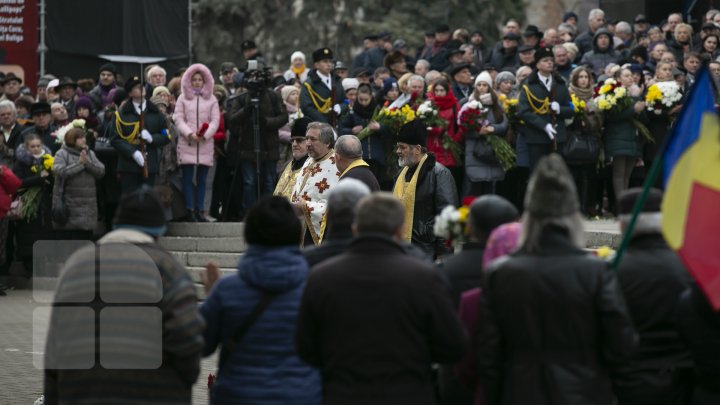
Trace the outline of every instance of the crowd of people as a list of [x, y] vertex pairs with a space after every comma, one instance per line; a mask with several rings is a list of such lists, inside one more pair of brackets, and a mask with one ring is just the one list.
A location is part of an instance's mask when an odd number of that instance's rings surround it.
[[[240, 221], [260, 196], [274, 193], [286, 196], [306, 218], [307, 244], [322, 241], [325, 194], [342, 176], [360, 176], [372, 188], [394, 192], [409, 207], [407, 238], [435, 257], [443, 252], [432, 231], [432, 220], [446, 205], [458, 205], [464, 197], [498, 193], [522, 211], [529, 176], [541, 157], [555, 151], [564, 157], [575, 179], [583, 215], [589, 218], [618, 215], [617, 198], [625, 189], [641, 183], [670, 130], [700, 67], [707, 66], [716, 82], [720, 77], [718, 40], [720, 13], [712, 9], [695, 29], [675, 13], [654, 25], [640, 14], [632, 22], [608, 20], [601, 9], [593, 9], [587, 17], [588, 31], [579, 32], [577, 15], [568, 11], [560, 24], [542, 31], [530, 24], [522, 30], [518, 20], [506, 21], [497, 44], [488, 43], [482, 31], [440, 26], [425, 35], [423, 45], [412, 54], [405, 40], [384, 32], [365, 36], [362, 50], [349, 64], [335, 59], [332, 49], [321, 48], [312, 53], [312, 66], [301, 51], [292, 53], [287, 71], [264, 66], [264, 57], [252, 39], [241, 43], [242, 63], [223, 62], [216, 82], [212, 71], [200, 63], [184, 68], [170, 78], [161, 65], [148, 66], [143, 77], [120, 78], [113, 63], [100, 66], [97, 80], [42, 76], [33, 95], [12, 72], [2, 77], [0, 163], [23, 180], [19, 192], [2, 189], [8, 200], [17, 200], [0, 227], [0, 242], [6, 249], [4, 268], [13, 260], [23, 262], [28, 273], [32, 267], [32, 242], [41, 239], [93, 239], [108, 231], [120, 196], [148, 183], [160, 192], [169, 221]], [[403, 133], [377, 116], [383, 109], [400, 111], [407, 105], [415, 112], [424, 101], [431, 102], [437, 116], [427, 133], [417, 129]], [[651, 110], [647, 97], [652, 85], [674, 82], [680, 97], [670, 108]], [[628, 97], [606, 109], [597, 95], [609, 79]], [[476, 128], [463, 123], [462, 112], [474, 104], [483, 106], [484, 121]], [[512, 154], [499, 159], [495, 144], [501, 139]], [[337, 138], [352, 135], [344, 150], [334, 147]], [[317, 138], [305, 133], [306, 128], [318, 129]]]
[[[374, 191], [358, 178], [343, 178], [331, 189], [327, 204], [327, 238], [318, 246], [303, 248], [303, 219], [285, 196], [263, 196], [248, 210], [243, 234], [249, 247], [238, 263], [237, 274], [220, 278], [218, 266], [210, 262], [201, 278], [209, 297], [199, 306], [190, 275], [157, 243], [166, 226], [160, 196], [146, 185], [122, 197], [113, 230], [92, 246], [75, 251], [60, 272], [45, 353], [44, 403], [191, 403], [192, 385], [198, 380], [201, 357], [220, 351], [217, 372], [208, 376], [211, 404], [527, 404], [530, 403], [713, 405], [720, 400], [717, 349], [720, 343], [718, 315], [663, 238], [659, 225], [662, 191], [651, 189], [630, 239], [629, 248], [616, 273], [604, 260], [584, 251], [582, 215], [574, 179], [559, 154], [541, 157], [530, 181], [523, 214], [507, 199], [490, 193], [473, 200], [468, 212], [469, 240], [462, 251], [437, 263], [406, 239], [407, 208], [403, 201], [390, 192]], [[630, 213], [643, 191], [637, 187], [623, 192], [618, 201], [621, 230], [627, 233]], [[101, 280], [114, 280], [108, 291], [123, 299], [124, 308], [90, 296], [98, 270]], [[86, 311], [73, 311], [82, 302], [102, 312], [100, 345], [87, 345], [88, 337], [95, 336]], [[97, 267], [96, 260], [110, 260], [111, 265]], [[92, 354], [99, 346], [101, 357]]]
[[[83, 321], [58, 310], [51, 320], [46, 365], [45, 402], [186, 403], [199, 372], [199, 359], [220, 349], [220, 362], [211, 392], [211, 403], [412, 404], [708, 404], [720, 402], [717, 349], [720, 343], [718, 316], [659, 234], [661, 190], [651, 191], [617, 274], [584, 250], [582, 219], [612, 214], [625, 230], [647, 168], [653, 164], [701, 67], [706, 65], [716, 83], [720, 80], [720, 11], [710, 10], [695, 29], [675, 13], [654, 25], [640, 14], [631, 22], [610, 20], [597, 8], [587, 15], [588, 31], [579, 32], [577, 14], [567, 12], [559, 25], [544, 30], [507, 20], [497, 44], [488, 44], [482, 32], [440, 26], [425, 35], [423, 46], [411, 54], [406, 41], [386, 32], [365, 36], [362, 50], [349, 64], [338, 61], [326, 46], [312, 52], [312, 68], [301, 51], [293, 52], [287, 72], [267, 67], [255, 42], [241, 43], [243, 63], [223, 62], [217, 83], [211, 70], [198, 62], [171, 77], [158, 64], [122, 81], [112, 63], [100, 66], [98, 80], [42, 77], [33, 96], [12, 72], [3, 77], [0, 113], [0, 265], [3, 272], [16, 260], [32, 275], [34, 242], [46, 239], [96, 240], [120, 264], [100, 269], [110, 275], [129, 269], [141, 285], [150, 263], [127, 258], [124, 246], [135, 245], [161, 269], [162, 325], [161, 366], [139, 372], [102, 367], [72, 370], [60, 366], [79, 347], [66, 325]], [[205, 222], [245, 220], [244, 236], [249, 246], [235, 276], [218, 279], [218, 268], [210, 263], [203, 276], [209, 298], [197, 309], [193, 283], [185, 271], [157, 243], [170, 221]], [[437, 215], [462, 203], [468, 210], [468, 241], [459, 252], [434, 229]], [[68, 259], [55, 296], [72, 302], [85, 271], [96, 272], [89, 248]], [[672, 82], [680, 97], [668, 108], [651, 111], [648, 95], [653, 85]], [[112, 331], [118, 352], [125, 351], [121, 329]], [[611, 92], [624, 101], [613, 104], [600, 97]], [[482, 119], [464, 120], [473, 108], [483, 114]], [[397, 126], [381, 117], [404, 114]], [[418, 117], [431, 107], [432, 125]], [[134, 291], [131, 282], [117, 287]]]

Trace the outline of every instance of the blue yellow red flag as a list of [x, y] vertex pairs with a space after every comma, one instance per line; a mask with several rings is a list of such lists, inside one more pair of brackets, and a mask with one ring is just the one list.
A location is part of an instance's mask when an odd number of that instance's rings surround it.
[[720, 208], [720, 133], [720, 121], [714, 107], [711, 79], [707, 69], [702, 69], [698, 74], [697, 79], [686, 102], [664, 152], [664, 179], [666, 187], [662, 207], [662, 232], [670, 247], [676, 251], [715, 309], [720, 309]]

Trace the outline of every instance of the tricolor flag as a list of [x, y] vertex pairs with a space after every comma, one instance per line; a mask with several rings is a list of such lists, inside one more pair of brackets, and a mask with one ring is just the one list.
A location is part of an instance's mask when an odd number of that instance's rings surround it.
[[670, 138], [664, 153], [664, 179], [666, 188], [662, 206], [662, 232], [669, 245], [676, 251], [715, 309], [720, 309], [720, 120], [714, 108], [713, 92], [709, 71], [703, 67], [699, 73], [697, 79]]

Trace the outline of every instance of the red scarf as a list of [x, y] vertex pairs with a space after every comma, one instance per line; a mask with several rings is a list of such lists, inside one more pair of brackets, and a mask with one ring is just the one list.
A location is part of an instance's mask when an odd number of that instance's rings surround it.
[[456, 106], [458, 102], [452, 91], [448, 90], [447, 95], [442, 97], [435, 96], [434, 94], [429, 94], [432, 101], [438, 106], [439, 110], [444, 110], [451, 109]]

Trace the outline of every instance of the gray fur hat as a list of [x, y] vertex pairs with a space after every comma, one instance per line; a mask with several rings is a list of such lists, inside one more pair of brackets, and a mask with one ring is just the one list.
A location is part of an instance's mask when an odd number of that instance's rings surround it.
[[563, 159], [557, 154], [553, 153], [542, 158], [537, 165], [530, 180], [524, 204], [527, 211], [533, 218], [553, 218], [569, 216], [578, 212], [579, 204], [575, 183]]

